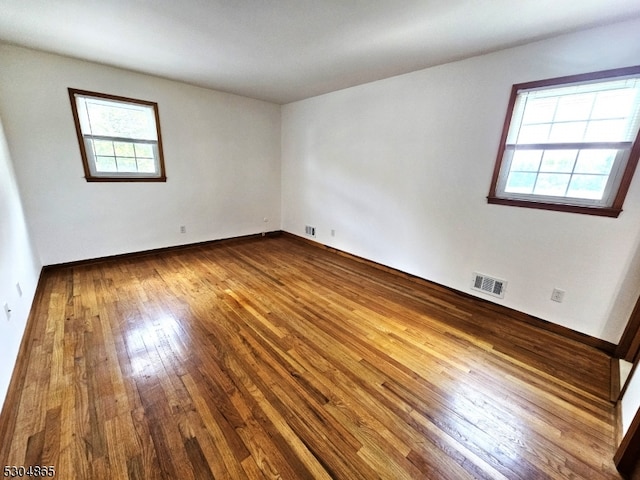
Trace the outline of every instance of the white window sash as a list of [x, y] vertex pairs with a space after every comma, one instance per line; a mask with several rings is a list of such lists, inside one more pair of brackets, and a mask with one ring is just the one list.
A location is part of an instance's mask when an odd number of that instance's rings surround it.
[[[101, 136], [83, 135], [86, 152], [88, 156], [88, 162], [91, 175], [97, 177], [118, 177], [155, 178], [159, 178], [161, 174], [159, 162], [158, 141], [117, 137]], [[154, 166], [154, 172], [125, 172], [99, 171], [97, 168], [97, 157], [93, 148], [93, 140], [103, 140], [135, 144], [146, 144], [152, 146]]]

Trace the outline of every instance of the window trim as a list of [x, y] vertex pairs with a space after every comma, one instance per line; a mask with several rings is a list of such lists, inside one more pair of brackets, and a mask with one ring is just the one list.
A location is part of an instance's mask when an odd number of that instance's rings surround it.
[[566, 84], [611, 79], [624, 76], [640, 74], [640, 66], [635, 66], [555, 78], [517, 84], [513, 84], [507, 109], [489, 193], [487, 199], [489, 204], [495, 204], [574, 213], [611, 217], [616, 218], [622, 211], [623, 204], [637, 166], [640, 156], [640, 130], [633, 142], [626, 164], [620, 174], [620, 181], [611, 206], [601, 206], [560, 203], [534, 199], [523, 199], [499, 197], [497, 191], [507, 143], [507, 139], [518, 92], [543, 87], [559, 87]]
[[[77, 137], [79, 143], [85, 178], [86, 182], [166, 182], [166, 177], [160, 125], [158, 106], [156, 102], [147, 101], [120, 96], [84, 90], [71, 88], [67, 88], [69, 94]], [[118, 102], [137, 104], [153, 108], [157, 137], [158, 175], [152, 176], [148, 176], [127, 172], [116, 172], [106, 175], [94, 175], [92, 171], [83, 133], [77, 109], [76, 95], [98, 98]]]

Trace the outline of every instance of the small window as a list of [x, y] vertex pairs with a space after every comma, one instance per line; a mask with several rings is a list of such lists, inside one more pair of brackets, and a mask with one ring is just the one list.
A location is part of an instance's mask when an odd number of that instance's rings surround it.
[[619, 215], [640, 154], [638, 135], [640, 124], [640, 66], [515, 85], [513, 87], [488, 201], [490, 203], [573, 212], [615, 217]]
[[163, 158], [158, 111], [156, 103], [73, 89], [69, 89], [69, 93], [82, 157], [86, 181], [166, 181]]

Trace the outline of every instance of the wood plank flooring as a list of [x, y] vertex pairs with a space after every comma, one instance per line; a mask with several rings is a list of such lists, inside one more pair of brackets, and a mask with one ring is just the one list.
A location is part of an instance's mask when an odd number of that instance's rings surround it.
[[517, 321], [493, 307], [438, 287], [399, 276], [286, 236], [239, 240], [87, 265], [45, 270], [24, 357], [26, 376], [16, 382], [3, 411], [5, 432], [0, 432], [0, 465], [52, 465], [60, 479], [409, 479], [620, 479], [614, 467], [614, 410], [609, 400], [609, 357], [602, 352]]

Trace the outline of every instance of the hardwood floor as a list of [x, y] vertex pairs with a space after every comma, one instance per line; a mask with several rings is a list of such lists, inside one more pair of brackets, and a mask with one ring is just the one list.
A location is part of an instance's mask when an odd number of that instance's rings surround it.
[[80, 266], [45, 270], [23, 359], [26, 376], [17, 380], [2, 413], [6, 431], [0, 433], [0, 465], [52, 465], [60, 479], [193, 479], [224, 478], [459, 479], [474, 478], [509, 479], [620, 479], [614, 467], [614, 411], [609, 399], [609, 357], [602, 352], [515, 320], [492, 306], [422, 282], [389, 273], [287, 236], [234, 241]]

